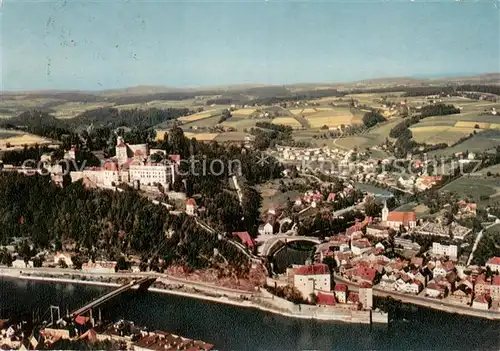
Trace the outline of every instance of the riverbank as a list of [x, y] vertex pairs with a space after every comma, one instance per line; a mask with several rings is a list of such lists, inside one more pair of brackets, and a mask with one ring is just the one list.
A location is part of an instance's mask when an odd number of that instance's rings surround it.
[[[466, 316], [484, 318], [490, 320], [500, 320], [500, 312], [488, 310], [489, 311], [475, 309], [469, 306], [463, 306], [449, 303], [449, 302], [441, 300], [437, 300], [427, 297], [415, 296], [393, 291], [389, 291], [374, 287], [373, 290], [373, 296], [382, 297], [390, 297], [394, 299], [399, 300], [404, 303], [416, 305], [433, 309], [449, 313], [457, 314]], [[357, 291], [359, 287], [358, 285], [348, 280], [335, 275], [334, 280], [339, 283], [346, 284], [348, 288]]]
[[[197, 290], [191, 292], [154, 287], [147, 289], [152, 292], [179, 296], [211, 302], [258, 310], [279, 315], [290, 318], [326, 321], [339, 321], [347, 323], [356, 323], [369, 324], [371, 320], [371, 315], [370, 311], [356, 311], [355, 315], [341, 311], [328, 310], [329, 313], [320, 313], [309, 308], [303, 309], [297, 305], [293, 306], [293, 311], [288, 309], [289, 305], [295, 305], [285, 300], [270, 295], [264, 291], [257, 291], [249, 296], [247, 291], [241, 291], [241, 295], [237, 297], [234, 292], [228, 295], [227, 292], [215, 291], [210, 286], [205, 289], [201, 288], [199, 283], [196, 283], [195, 287], [187, 287], [183, 282], [182, 287]], [[24, 274], [23, 270], [4, 269], [0, 268], [0, 276], [24, 280], [28, 280], [63, 283], [100, 286], [111, 287], [118, 287], [123, 285], [119, 283], [90, 280], [75, 279], [64, 277], [46, 277], [39, 275], [34, 275], [33, 268]], [[171, 284], [176, 282], [169, 281], [168, 277], [157, 276], [157, 282], [164, 284]], [[88, 278], [97, 278], [94, 276], [85, 274], [72, 272], [72, 275], [77, 275]], [[114, 278], [126, 278], [121, 275]], [[135, 278], [141, 274], [134, 274]], [[67, 275], [69, 273], [58, 273]], [[53, 274], [59, 274], [55, 272]]]

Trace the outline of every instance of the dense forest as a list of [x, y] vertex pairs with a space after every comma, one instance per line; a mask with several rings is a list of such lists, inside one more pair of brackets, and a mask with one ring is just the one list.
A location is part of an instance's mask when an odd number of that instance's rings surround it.
[[378, 124], [379, 123], [386, 121], [386, 120], [380, 113], [373, 111], [364, 114], [363, 118], [363, 122], [366, 127], [370, 128]]
[[[76, 244], [77, 250], [88, 257], [99, 258], [118, 259], [122, 253], [139, 254], [145, 258], [159, 257], [170, 263], [185, 264], [192, 268], [200, 268], [209, 266], [214, 247], [227, 254], [226, 259], [242, 259], [239, 255], [217, 239], [217, 235], [206, 233], [196, 225], [193, 219], [182, 216], [170, 216], [164, 207], [155, 205], [133, 190], [121, 192], [85, 189], [80, 182], [61, 188], [48, 183], [46, 176], [25, 176], [10, 172], [0, 174], [0, 240], [6, 244], [12, 236], [30, 238], [38, 249], [53, 247], [57, 250], [68, 244]], [[166, 236], [170, 230], [172, 235]]]

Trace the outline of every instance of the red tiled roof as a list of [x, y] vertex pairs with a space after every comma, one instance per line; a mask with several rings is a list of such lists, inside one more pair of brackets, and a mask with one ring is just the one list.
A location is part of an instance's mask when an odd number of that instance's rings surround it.
[[325, 264], [313, 264], [311, 265], [303, 266], [299, 267], [295, 270], [295, 274], [298, 275], [313, 275], [326, 274], [330, 274], [328, 266]]
[[481, 295], [477, 296], [474, 300], [474, 302], [485, 303], [487, 304], [488, 302], [485, 296], [484, 295]]
[[358, 265], [356, 271], [356, 276], [364, 280], [371, 281], [372, 283], [375, 278], [377, 272], [375, 269], [361, 265]]
[[118, 170], [118, 166], [115, 162], [111, 161], [106, 161], [103, 166], [104, 170], [111, 171], [116, 171]]
[[186, 204], [189, 205], [195, 206], [197, 205], [195, 200], [191, 198], [190, 198], [186, 200]]
[[180, 163], [181, 157], [180, 155], [169, 155], [169, 158], [175, 162], [178, 163]]
[[80, 325], [84, 325], [88, 322], [90, 318], [88, 317], [83, 316], [79, 315], [75, 318], [75, 322]]
[[387, 221], [394, 222], [399, 222], [404, 224], [402, 225], [408, 225], [410, 221], [416, 221], [416, 216], [415, 212], [397, 212], [393, 211], [388, 213]]
[[492, 281], [492, 285], [499, 286], [500, 286], [500, 275], [497, 275], [493, 277]]
[[317, 296], [317, 304], [320, 305], [335, 305], [336, 303], [333, 293], [318, 291]]
[[116, 146], [121, 148], [126, 147], [126, 144], [122, 141]]
[[343, 284], [336, 284], [334, 290], [335, 291], [347, 292], [347, 285]]
[[233, 232], [232, 235], [234, 236], [238, 236], [242, 242], [246, 245], [251, 248], [254, 246], [254, 243], [248, 232]]
[[492, 264], [500, 265], [500, 257], [494, 257], [490, 258], [487, 262], [487, 263]]

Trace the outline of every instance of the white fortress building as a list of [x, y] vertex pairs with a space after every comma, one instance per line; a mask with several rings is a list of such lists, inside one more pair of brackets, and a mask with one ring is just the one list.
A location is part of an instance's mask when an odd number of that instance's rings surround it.
[[[139, 186], [143, 185], [150, 186], [160, 185], [167, 190], [175, 181], [175, 176], [180, 160], [180, 155], [169, 155], [164, 162], [158, 163], [152, 162], [150, 157], [151, 155], [147, 145], [143, 144], [132, 145], [126, 144], [122, 137], [118, 137], [116, 148], [116, 156], [105, 161], [102, 167], [90, 167], [78, 172], [71, 172], [72, 181], [76, 181], [85, 178], [99, 186], [109, 187], [113, 187], [121, 183], [125, 183], [135, 186]], [[163, 150], [153, 150], [156, 152], [163, 152], [166, 156]]]

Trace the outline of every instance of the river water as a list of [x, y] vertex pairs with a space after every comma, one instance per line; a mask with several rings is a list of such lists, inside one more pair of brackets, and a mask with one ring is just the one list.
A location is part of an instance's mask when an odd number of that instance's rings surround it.
[[[159, 329], [212, 343], [220, 350], [365, 350], [369, 349], [414, 350], [500, 350], [500, 323], [481, 319], [448, 314], [423, 308], [408, 308], [397, 313], [389, 326], [374, 326], [292, 319], [253, 309], [242, 308], [171, 295], [148, 292], [142, 293], [134, 291], [121, 295], [110, 305], [103, 308], [103, 317], [112, 320], [123, 318], [152, 329]], [[0, 306], [4, 314], [30, 312], [38, 307], [44, 312], [51, 305], [59, 305], [63, 311], [77, 307], [113, 288], [61, 283], [28, 281], [9, 278], [0, 278]]]

